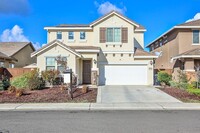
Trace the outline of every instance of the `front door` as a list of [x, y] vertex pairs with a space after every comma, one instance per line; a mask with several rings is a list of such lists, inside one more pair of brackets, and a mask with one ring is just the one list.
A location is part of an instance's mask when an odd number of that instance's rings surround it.
[[91, 60], [83, 60], [83, 84], [91, 84]]

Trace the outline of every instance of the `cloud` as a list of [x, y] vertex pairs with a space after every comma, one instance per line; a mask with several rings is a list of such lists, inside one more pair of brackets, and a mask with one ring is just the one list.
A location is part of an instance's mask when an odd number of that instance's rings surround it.
[[[0, 41], [3, 42], [31, 42], [28, 38], [28, 37], [24, 35], [23, 31], [22, 27], [21, 29], [18, 25], [16, 25], [11, 29], [5, 29], [0, 36]], [[39, 42], [35, 42], [34, 44], [32, 41], [32, 43], [35, 48], [35, 49], [39, 49], [41, 47]]]
[[95, 5], [98, 9], [97, 10], [99, 14], [104, 15], [114, 10], [115, 11], [119, 12], [119, 13], [123, 14], [127, 11], [126, 7], [122, 4], [121, 3], [122, 8], [120, 8], [113, 4], [108, 1], [104, 2], [105, 3], [99, 4], [96, 0], [94, 3]]
[[186, 21], [187, 22], [194, 21], [200, 19], [200, 13], [197, 13], [193, 18]]
[[29, 14], [30, 12], [30, 8], [28, 0], [0, 0], [0, 14], [6, 14], [4, 15], [11, 14], [25, 16]]

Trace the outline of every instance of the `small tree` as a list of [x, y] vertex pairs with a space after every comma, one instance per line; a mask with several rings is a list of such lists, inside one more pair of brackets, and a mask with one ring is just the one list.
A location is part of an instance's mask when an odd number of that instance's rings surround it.
[[65, 71], [67, 68], [67, 61], [66, 57], [61, 57], [61, 55], [60, 55], [55, 58], [55, 59], [57, 63], [58, 64], [62, 66], [64, 66]]
[[158, 77], [157, 77], [159, 82], [162, 83], [166, 84], [164, 85], [169, 85], [169, 81], [173, 80], [172, 79], [172, 76], [166, 72], [162, 71], [161, 71], [159, 72], [158, 73]]

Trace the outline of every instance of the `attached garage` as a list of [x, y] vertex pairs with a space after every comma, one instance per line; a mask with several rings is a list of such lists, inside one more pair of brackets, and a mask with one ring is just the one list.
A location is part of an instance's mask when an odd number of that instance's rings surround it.
[[118, 65], [116, 64], [112, 65], [110, 64], [108, 65], [100, 65], [99, 68], [99, 84], [102, 85], [147, 85], [148, 83], [148, 69], [147, 64], [122, 64]]

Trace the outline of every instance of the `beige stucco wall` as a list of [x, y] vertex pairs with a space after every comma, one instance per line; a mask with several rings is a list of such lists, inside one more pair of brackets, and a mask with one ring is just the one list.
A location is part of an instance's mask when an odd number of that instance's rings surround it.
[[173, 57], [179, 54], [179, 39], [178, 32], [174, 32], [168, 35], [167, 43], [166, 43], [160, 47], [159, 47], [152, 51], [153, 53], [157, 52], [161, 52], [162, 51], [161, 57], [160, 55], [155, 61], [155, 69], [172, 69], [174, 67], [175, 61], [171, 62], [170, 62], [172, 57]]
[[9, 68], [9, 61], [8, 60], [0, 59], [0, 62], [3, 62], [4, 63], [4, 67], [7, 68]]
[[185, 71], [194, 71], [194, 59], [185, 59], [185, 65], [184, 63]]
[[15, 68], [20, 68], [28, 65], [34, 63], [36, 63], [36, 57], [31, 58], [31, 53], [34, 52], [30, 45], [28, 45], [16, 53], [13, 57], [17, 59], [19, 61], [15, 63]]
[[153, 63], [153, 59], [143, 58], [139, 58], [141, 59], [135, 59], [135, 61], [143, 63], [141, 62], [147, 62], [147, 76], [148, 80], [146, 81], [148, 81], [147, 85], [153, 85], [154, 83], [154, 77], [153, 79], [154, 73], [154, 68], [153, 64], [150, 63]]
[[194, 48], [198, 48], [200, 47], [200, 43], [199, 45], [193, 45], [193, 31], [190, 29], [183, 29], [185, 30], [180, 30], [179, 33], [179, 52], [180, 54], [189, 50], [196, 49]]
[[[94, 43], [93, 35], [94, 35], [92, 30], [49, 30], [48, 33], [48, 42], [50, 42], [56, 39], [57, 37], [57, 31], [61, 31], [62, 33], [62, 38], [63, 39], [59, 40], [66, 44], [70, 46], [92, 46]], [[73, 31], [74, 33], [74, 40], [68, 40], [68, 33], [69, 31]], [[81, 31], [85, 31], [86, 35], [86, 39], [85, 40], [81, 40], [80, 37], [80, 33]]]
[[67, 66], [71, 69], [76, 73], [76, 56], [72, 53], [66, 50], [60, 46], [59, 45], [55, 45], [45, 50], [39, 54], [37, 56], [37, 67], [38, 67], [40, 71], [42, 71], [46, 70], [46, 57], [56, 57], [60, 55], [62, 56], [66, 56], [67, 58]]

